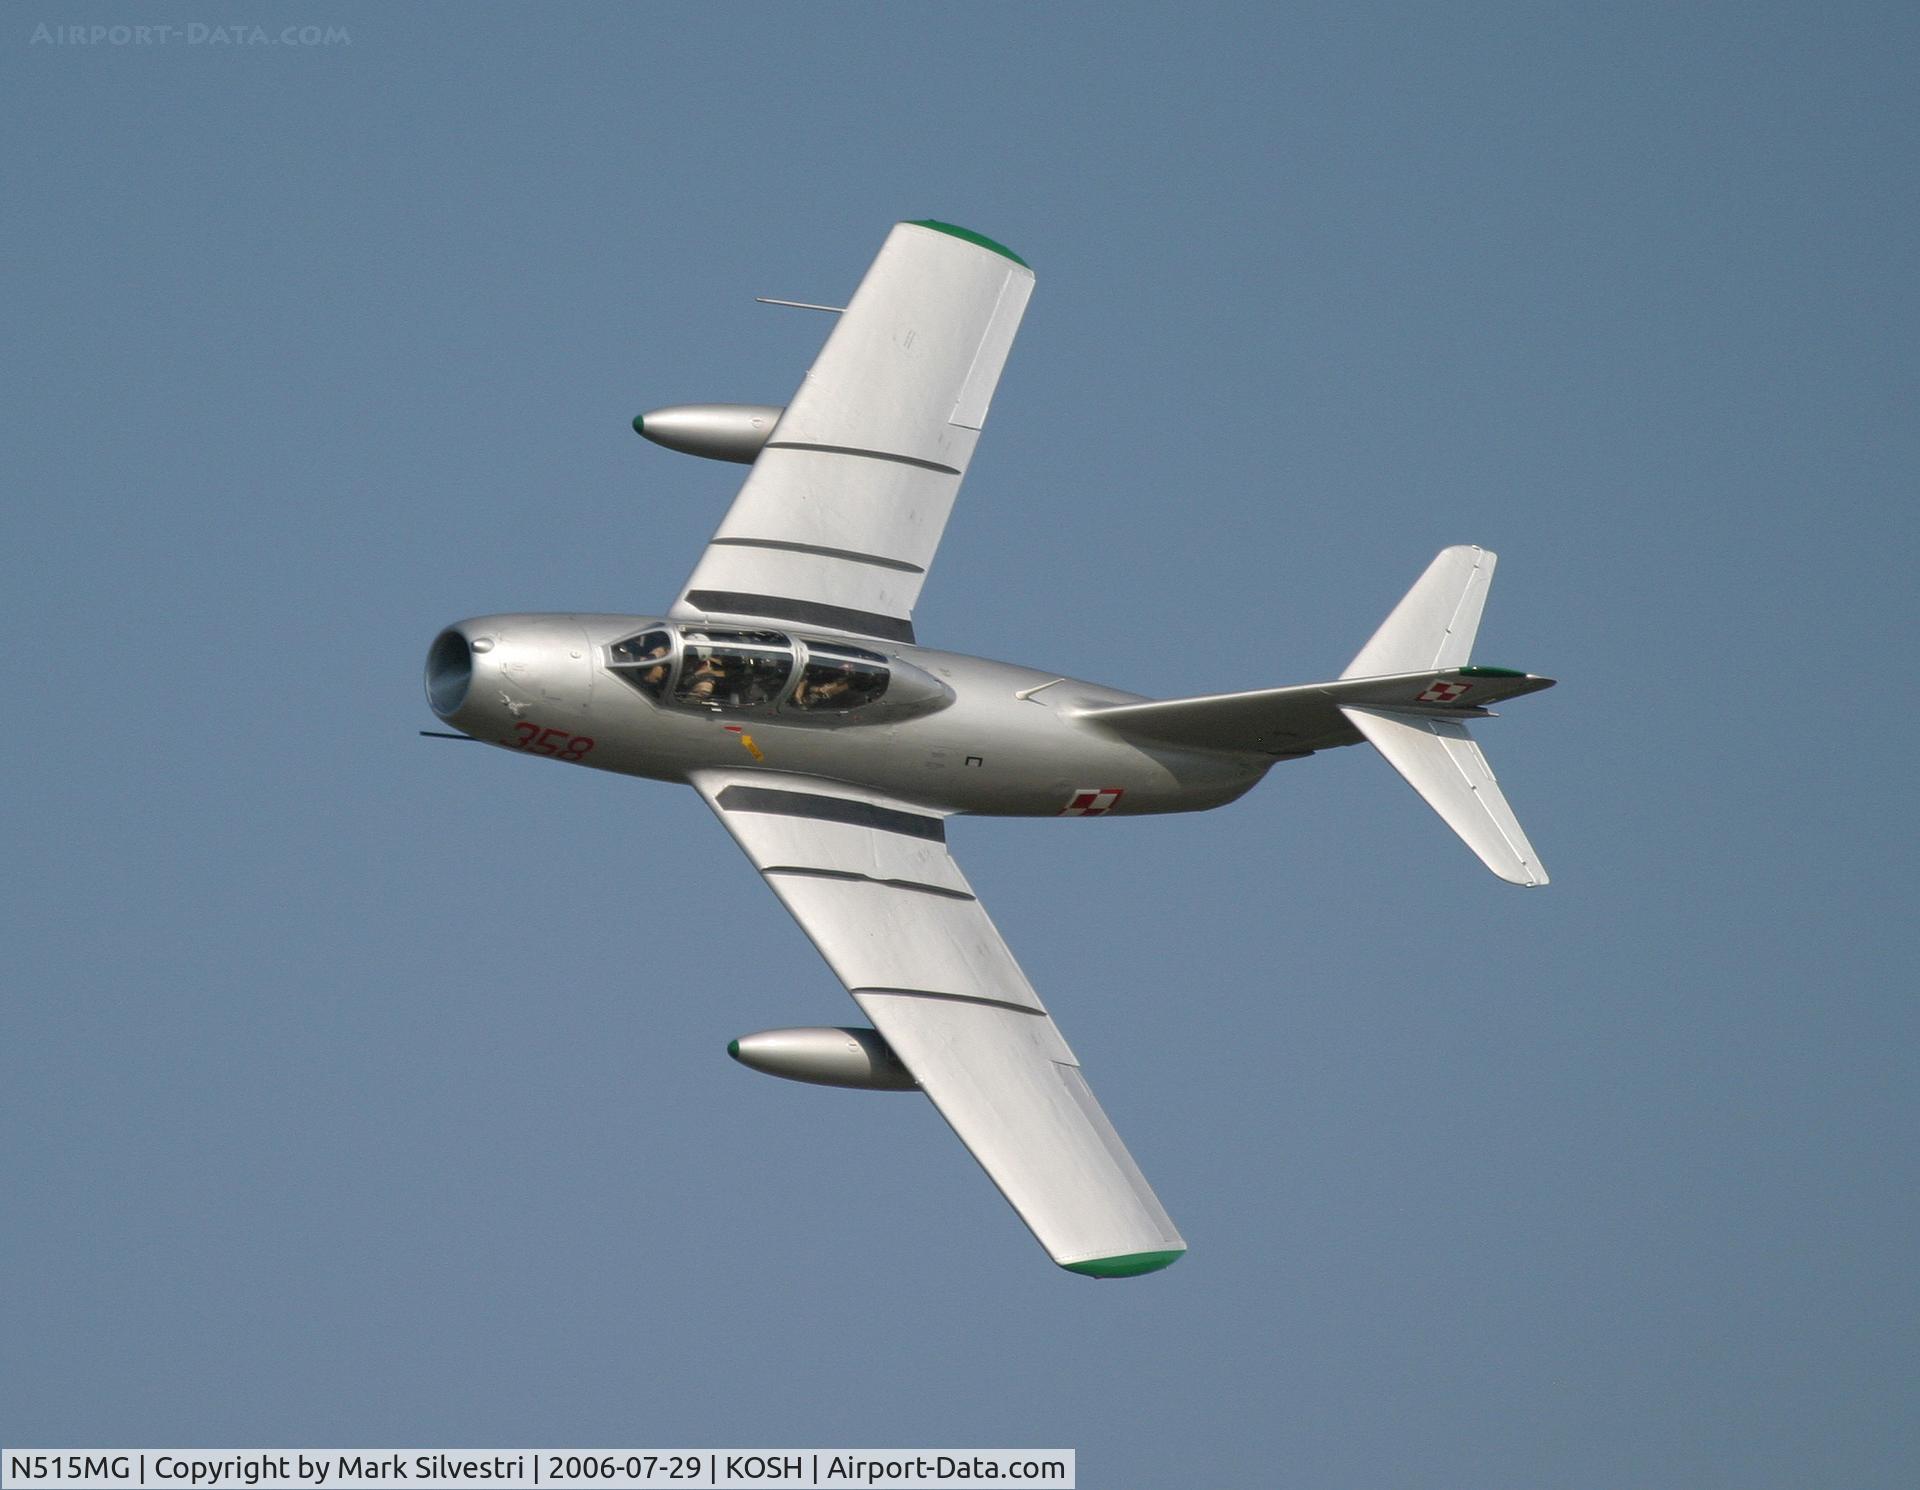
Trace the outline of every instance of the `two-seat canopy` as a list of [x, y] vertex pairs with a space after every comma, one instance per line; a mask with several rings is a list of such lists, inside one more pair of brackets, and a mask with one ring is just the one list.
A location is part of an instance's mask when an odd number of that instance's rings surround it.
[[614, 674], [656, 703], [717, 711], [746, 711], [828, 715], [841, 713], [878, 701], [887, 689], [891, 674], [883, 656], [846, 643], [796, 639], [774, 631], [658, 626], [616, 643], [609, 649], [607, 663]]

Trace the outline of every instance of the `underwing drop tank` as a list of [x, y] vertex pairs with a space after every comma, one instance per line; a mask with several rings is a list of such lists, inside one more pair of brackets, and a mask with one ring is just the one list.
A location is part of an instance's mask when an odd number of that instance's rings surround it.
[[780, 406], [732, 404], [695, 404], [660, 408], [640, 414], [632, 421], [635, 431], [652, 442], [672, 450], [709, 459], [752, 464], [784, 411]]
[[814, 1084], [872, 1090], [905, 1091], [918, 1090], [918, 1083], [878, 1031], [862, 1027], [807, 1028], [774, 1029], [744, 1036], [728, 1044], [728, 1054], [743, 1065], [763, 1073]]

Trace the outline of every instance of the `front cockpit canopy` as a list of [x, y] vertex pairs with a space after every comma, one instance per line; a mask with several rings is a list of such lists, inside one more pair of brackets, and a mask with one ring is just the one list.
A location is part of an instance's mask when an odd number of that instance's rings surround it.
[[886, 658], [848, 643], [794, 639], [776, 631], [655, 627], [610, 646], [607, 666], [620, 679], [656, 703], [725, 712], [743, 710], [829, 716], [877, 702], [886, 692], [892, 677]]

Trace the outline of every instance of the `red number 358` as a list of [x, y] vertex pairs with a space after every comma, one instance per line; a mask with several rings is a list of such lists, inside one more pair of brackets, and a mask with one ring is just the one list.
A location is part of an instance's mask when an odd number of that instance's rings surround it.
[[522, 721], [513, 726], [518, 738], [498, 740], [501, 745], [554, 757], [566, 761], [579, 761], [594, 745], [594, 740], [589, 737], [572, 735], [564, 729], [544, 728], [533, 723]]

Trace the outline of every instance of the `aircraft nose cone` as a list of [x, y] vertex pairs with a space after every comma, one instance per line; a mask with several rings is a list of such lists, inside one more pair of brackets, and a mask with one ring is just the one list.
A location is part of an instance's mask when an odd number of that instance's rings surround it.
[[443, 629], [430, 647], [426, 671], [428, 705], [443, 720], [470, 733], [498, 732], [523, 719], [539, 719], [543, 725], [580, 724], [589, 712], [593, 681], [590, 642], [582, 622], [572, 615], [502, 615], [467, 619]]
[[492, 656], [506, 689], [537, 705], [585, 709], [591, 685], [589, 641], [584, 627], [575, 616], [566, 615], [500, 618], [484, 634], [476, 627], [473, 641], [477, 650], [488, 640], [495, 642]]

